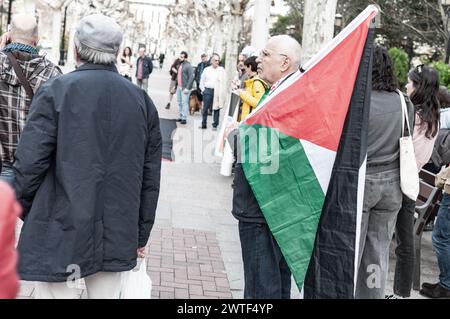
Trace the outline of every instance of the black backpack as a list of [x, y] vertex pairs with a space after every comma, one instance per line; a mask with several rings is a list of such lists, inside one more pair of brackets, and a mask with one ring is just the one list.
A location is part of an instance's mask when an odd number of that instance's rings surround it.
[[431, 159], [434, 165], [440, 169], [441, 167], [450, 163], [450, 129], [440, 129], [438, 135], [437, 139], [436, 139]]

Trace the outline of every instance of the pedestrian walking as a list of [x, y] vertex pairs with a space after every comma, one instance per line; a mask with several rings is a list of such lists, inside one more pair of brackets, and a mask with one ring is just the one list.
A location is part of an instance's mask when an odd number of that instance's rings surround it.
[[13, 164], [15, 160], [15, 152], [26, 122], [32, 98], [41, 85], [51, 78], [61, 74], [61, 70], [44, 56], [40, 55], [36, 47], [39, 39], [37, 22], [33, 15], [23, 14], [14, 15], [11, 22], [11, 31], [4, 34], [0, 39], [0, 145], [0, 160], [3, 166], [0, 178], [11, 182], [13, 178]]
[[122, 39], [122, 29], [113, 19], [100, 14], [94, 14], [81, 19], [76, 28], [74, 39], [78, 68], [72, 72], [51, 80], [44, 84], [34, 98], [28, 120], [18, 147], [14, 166], [16, 195], [22, 206], [24, 223], [18, 244], [19, 256], [19, 273], [22, 280], [35, 282], [35, 294], [37, 298], [78, 298], [78, 290], [67, 283], [74, 279], [85, 279], [88, 298], [118, 298], [120, 291], [122, 273], [129, 271], [136, 266], [138, 254], [144, 253], [154, 222], [159, 193], [161, 160], [161, 138], [158, 113], [147, 93], [121, 76], [117, 70], [115, 64]]
[[145, 47], [140, 47], [138, 53], [139, 51], [139, 56], [136, 63], [136, 73], [137, 85], [141, 88], [146, 92], [147, 92], [148, 88], [148, 81], [149, 77], [153, 70], [153, 64], [152, 59], [145, 55]]
[[212, 55], [211, 62], [211, 66], [208, 67], [203, 71], [200, 82], [200, 87], [203, 97], [202, 124], [199, 128], [203, 129], [207, 129], [207, 119], [209, 110], [212, 109], [214, 114], [213, 119], [212, 129], [216, 131], [219, 124], [220, 113], [220, 109], [224, 107], [225, 103], [225, 98], [224, 94], [226, 82], [225, 81], [226, 74], [225, 73], [225, 69], [219, 65], [220, 61], [220, 56], [216, 53]]
[[190, 93], [192, 89], [194, 80], [194, 71], [188, 59], [188, 54], [184, 51], [182, 51], [179, 58], [180, 62], [177, 73], [177, 99], [179, 110], [179, 117], [177, 121], [184, 125], [187, 123], [187, 118], [189, 106], [189, 101]]

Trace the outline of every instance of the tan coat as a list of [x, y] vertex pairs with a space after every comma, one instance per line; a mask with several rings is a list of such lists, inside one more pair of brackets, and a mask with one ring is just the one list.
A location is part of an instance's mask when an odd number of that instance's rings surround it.
[[435, 183], [436, 187], [443, 189], [445, 193], [450, 194], [450, 167], [443, 167], [435, 179]]

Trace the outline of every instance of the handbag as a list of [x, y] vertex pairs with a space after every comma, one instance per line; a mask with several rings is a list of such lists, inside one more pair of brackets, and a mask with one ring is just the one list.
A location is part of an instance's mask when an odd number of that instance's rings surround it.
[[[415, 202], [419, 193], [419, 178], [416, 161], [413, 142], [411, 132], [408, 116], [408, 111], [406, 105], [405, 99], [401, 91], [397, 90], [400, 96], [402, 108], [402, 132], [400, 140], [400, 186], [403, 194]], [[409, 135], [405, 137], [405, 120], [407, 125]]]

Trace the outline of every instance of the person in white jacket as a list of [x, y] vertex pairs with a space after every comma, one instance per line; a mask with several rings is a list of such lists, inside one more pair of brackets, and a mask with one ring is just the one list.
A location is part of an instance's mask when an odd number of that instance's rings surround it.
[[213, 125], [212, 123], [213, 130], [217, 130], [219, 124], [220, 110], [225, 106], [225, 84], [226, 78], [225, 69], [219, 65], [220, 61], [220, 57], [217, 53], [213, 53], [211, 60], [211, 65], [204, 70], [201, 76], [200, 83], [200, 90], [202, 91], [203, 99], [202, 122], [201, 129], [207, 129], [207, 117], [209, 108], [213, 108]]

